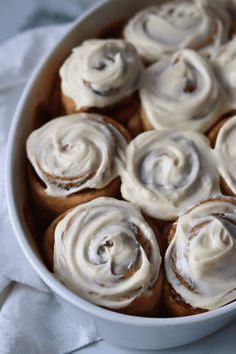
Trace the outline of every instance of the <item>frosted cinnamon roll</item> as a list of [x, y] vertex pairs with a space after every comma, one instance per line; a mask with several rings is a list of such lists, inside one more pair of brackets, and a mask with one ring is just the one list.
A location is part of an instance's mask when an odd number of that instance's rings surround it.
[[143, 10], [137, 14], [129, 21], [124, 30], [124, 37], [130, 42], [134, 44], [144, 61], [148, 63], [154, 62], [174, 52], [179, 49], [185, 48], [198, 49], [209, 47], [217, 47], [228, 40], [230, 27], [230, 19], [223, 5], [216, 1], [195, 0], [197, 1], [169, 1], [158, 6], [154, 6]]
[[142, 118], [145, 129], [148, 130], [152, 129], [163, 130], [173, 129], [180, 130], [195, 130], [204, 132], [212, 126], [228, 108], [228, 102], [225, 95], [214, 74], [212, 69], [209, 64], [201, 55], [194, 51], [186, 49], [176, 53], [171, 57], [162, 60], [147, 69], [143, 76], [143, 84], [140, 92], [142, 107]]
[[29, 171], [29, 177], [33, 198], [38, 208], [47, 215], [56, 216], [68, 209], [78, 204], [86, 202], [99, 196], [118, 196], [120, 187], [119, 170], [124, 163], [126, 146], [129, 139], [129, 135], [125, 128], [113, 120], [94, 114], [80, 113], [72, 115], [58, 118], [53, 120], [31, 133], [27, 140], [26, 148], [27, 152], [27, 156], [30, 162]]
[[137, 207], [129, 203], [111, 198], [98, 198], [85, 204], [80, 205], [55, 220], [48, 229], [44, 238], [44, 248], [48, 263], [57, 277], [70, 289], [83, 298], [97, 305], [110, 309], [133, 315], [151, 315], [157, 311], [162, 289], [163, 274], [161, 267], [161, 257], [157, 239], [159, 235], [156, 229], [156, 234], [150, 225], [143, 217]]
[[170, 232], [170, 244], [167, 250], [165, 258], [165, 266], [167, 282], [165, 286], [164, 296], [165, 302], [169, 309], [170, 313], [175, 316], [188, 315], [216, 309], [229, 303], [236, 299], [236, 268], [235, 264], [236, 254], [236, 198], [218, 197], [200, 203], [184, 215], [180, 217]]
[[214, 59], [213, 64], [215, 65], [216, 73], [224, 86], [230, 99], [230, 104], [231, 108], [236, 108], [236, 37], [232, 37], [234, 38], [221, 47], [216, 58]]
[[212, 149], [210, 148], [208, 140], [202, 134], [194, 132], [158, 131], [151, 131], [138, 135], [128, 146], [126, 156], [126, 167], [121, 172], [121, 181], [122, 179], [121, 191], [123, 198], [137, 204], [145, 214], [157, 219], [166, 220], [174, 220], [189, 207], [199, 201], [207, 198], [212, 195], [219, 194], [219, 176], [217, 168], [217, 157]]
[[66, 60], [60, 69], [62, 100], [65, 112], [68, 114], [78, 111], [99, 111], [115, 118], [124, 123], [133, 118], [139, 107], [139, 103], [137, 93], [139, 87], [140, 75], [143, 69], [143, 66], [135, 47], [131, 44], [122, 40], [110, 39], [111, 40], [94, 39], [83, 42], [80, 46], [73, 49], [72, 53]]
[[219, 154], [219, 169], [221, 177], [221, 189], [223, 193], [227, 195], [236, 196], [236, 149], [235, 145], [236, 139], [236, 114], [233, 117], [225, 119], [217, 124], [212, 130], [209, 135], [210, 138], [215, 147], [215, 151]]

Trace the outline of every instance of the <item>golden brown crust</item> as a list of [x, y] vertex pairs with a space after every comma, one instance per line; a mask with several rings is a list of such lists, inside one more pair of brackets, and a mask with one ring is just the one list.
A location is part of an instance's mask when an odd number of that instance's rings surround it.
[[147, 116], [143, 108], [141, 108], [141, 118], [144, 131], [154, 130], [155, 129], [152, 125]]
[[138, 135], [143, 132], [143, 127], [141, 119], [140, 110], [139, 108], [136, 113], [130, 118], [126, 124], [124, 124], [125, 126], [132, 136], [132, 138], [134, 138]]
[[235, 16], [235, 12], [233, 12], [232, 15], [232, 25], [230, 35], [230, 39], [231, 39], [235, 36], [236, 30], [236, 22], [234, 18]]
[[158, 278], [156, 282], [151, 290], [152, 292], [150, 296], [139, 296], [141, 297], [135, 299], [129, 306], [119, 311], [116, 312], [118, 312], [129, 315], [138, 316], [149, 317], [153, 317], [157, 316], [159, 311], [160, 311], [159, 306], [161, 302], [162, 296], [163, 285], [164, 277], [163, 267], [161, 265]]
[[55, 117], [54, 118], [64, 115], [65, 112], [64, 111], [61, 100], [61, 94], [60, 81], [58, 77], [55, 80], [53, 87], [53, 91], [52, 91], [49, 103], [49, 109], [51, 117]]
[[203, 309], [198, 308], [194, 308], [190, 305], [184, 302], [181, 297], [177, 294], [168, 282], [166, 278], [164, 281], [163, 290], [163, 295], [164, 303], [167, 309], [169, 315], [173, 317], [177, 317], [188, 316], [202, 313], [208, 311]]
[[216, 141], [219, 131], [223, 125], [224, 125], [227, 120], [231, 118], [235, 115], [236, 115], [236, 110], [231, 110], [221, 116], [217, 121], [214, 126], [210, 128], [206, 134], [209, 139], [211, 143], [211, 146], [214, 147], [216, 142]]
[[70, 98], [66, 96], [61, 92], [61, 97], [62, 107], [63, 113], [67, 114], [72, 114], [81, 112], [96, 113], [109, 116], [117, 120], [122, 123], [127, 123], [127, 122], [139, 108], [139, 101], [137, 93], [131, 95], [126, 97], [121, 101], [116, 104], [102, 108], [94, 107], [83, 107], [78, 110], [75, 105], [74, 101]]
[[140, 102], [139, 97], [137, 91], [129, 96], [125, 97], [122, 101], [116, 104], [109, 107], [107, 107], [103, 109], [98, 109], [98, 112], [103, 112], [112, 118], [118, 121], [122, 124], [127, 124], [129, 120], [133, 118], [133, 117], [139, 109], [140, 107]]
[[217, 122], [210, 130], [207, 134], [208, 139], [209, 138], [212, 148], [216, 147], [215, 146], [217, 137], [219, 132], [221, 128], [230, 118], [228, 117], [226, 118], [224, 118]]
[[66, 96], [61, 92], [61, 97], [60, 101], [61, 101], [60, 105], [62, 110], [61, 112], [66, 115], [81, 112], [96, 113], [108, 116], [112, 118], [127, 127], [127, 128], [133, 136], [137, 135], [137, 128], [139, 133], [142, 127], [140, 122], [138, 126], [139, 119], [137, 119], [137, 115], [139, 115], [140, 101], [137, 92], [125, 98], [120, 102], [116, 104], [104, 108], [90, 107], [84, 107], [78, 110], [76, 108], [75, 104], [72, 99]]
[[[148, 316], [152, 317], [157, 315], [159, 311], [159, 305], [162, 299], [162, 291], [163, 287], [164, 275], [163, 266], [161, 266], [158, 278], [156, 282], [151, 290], [152, 291], [151, 295], [147, 296], [142, 296], [136, 299], [127, 307], [116, 312], [118, 312], [130, 315], [144, 316]], [[56, 218], [50, 225], [46, 231], [43, 238], [43, 252], [46, 264], [50, 271], [53, 271], [53, 263], [54, 241], [54, 235], [57, 224], [71, 211], [69, 210], [64, 213]], [[145, 218], [146, 222], [150, 225], [154, 232], [156, 236], [157, 241], [159, 245], [161, 254], [164, 255], [164, 247], [163, 240], [157, 225], [155, 221], [149, 218]]]
[[54, 244], [54, 238], [55, 230], [57, 225], [67, 214], [70, 210], [67, 210], [67, 211], [60, 215], [50, 224], [45, 233], [43, 239], [43, 253], [45, 260], [47, 266], [50, 271], [53, 272], [53, 264]]
[[161, 228], [159, 224], [159, 221], [155, 219], [150, 217], [144, 216], [144, 218], [146, 221], [151, 227], [154, 232], [159, 246], [160, 252], [160, 253], [163, 259], [166, 249], [166, 241], [164, 237], [163, 238], [163, 233], [161, 232]]
[[68, 115], [76, 113], [85, 112], [87, 112], [87, 110], [81, 109], [82, 110], [77, 110], [74, 102], [72, 99], [64, 95], [61, 90], [60, 94], [61, 102], [62, 115]]
[[131, 141], [131, 136], [129, 131], [128, 131], [126, 127], [125, 127], [120, 123], [113, 119], [107, 116], [102, 116], [104, 121], [107, 123], [108, 123], [114, 126], [124, 137], [128, 143]]
[[37, 210], [44, 219], [51, 220], [53, 219], [67, 210], [72, 208], [78, 205], [85, 203], [101, 196], [106, 197], [120, 197], [120, 178], [118, 177], [113, 180], [106, 186], [102, 188], [98, 189], [87, 189], [73, 194], [66, 197], [57, 197], [51, 196], [46, 193], [43, 184], [39, 180], [30, 164], [28, 170], [29, 181], [31, 190], [32, 197]]
[[167, 244], [169, 247], [169, 245], [174, 237], [176, 232], [177, 225], [177, 221], [175, 222], [174, 222], [169, 230], [169, 231], [166, 238], [167, 240]]
[[116, 38], [120, 39], [124, 39], [123, 36], [123, 29], [126, 24], [127, 20], [125, 19], [121, 19], [123, 20], [119, 20], [113, 23], [104, 29], [103, 28], [99, 34], [98, 33], [98, 38], [107, 39], [112, 39]]

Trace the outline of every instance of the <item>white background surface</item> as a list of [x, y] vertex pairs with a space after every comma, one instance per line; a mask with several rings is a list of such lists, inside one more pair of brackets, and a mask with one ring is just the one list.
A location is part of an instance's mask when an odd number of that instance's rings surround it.
[[[24, 29], [31, 28], [38, 25], [59, 22], [64, 22], [74, 18], [84, 9], [89, 5], [97, 1], [95, 0], [11, 0], [0, 0], [0, 43], [4, 41], [18, 32]], [[199, 342], [180, 348], [165, 350], [153, 351], [150, 353], [167, 354], [194, 354], [198, 353], [205, 354], [236, 354], [236, 320], [219, 332]], [[139, 351], [119, 348], [103, 342], [99, 342], [72, 353], [87, 354], [107, 354], [123, 354], [146, 353]], [[1, 354], [1, 346], [0, 349]]]

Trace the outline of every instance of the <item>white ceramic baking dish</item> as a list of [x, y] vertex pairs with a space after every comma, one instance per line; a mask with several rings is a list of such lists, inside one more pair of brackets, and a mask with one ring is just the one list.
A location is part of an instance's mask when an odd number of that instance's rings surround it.
[[39, 102], [47, 102], [51, 92], [56, 73], [62, 61], [73, 47], [77, 45], [85, 39], [98, 36], [102, 29], [120, 20], [128, 18], [143, 7], [159, 1], [141, 0], [107, 0], [93, 8], [82, 17], [78, 19], [60, 42], [45, 60], [39, 66], [28, 84], [18, 105], [10, 133], [7, 157], [6, 183], [7, 189], [7, 196], [9, 212], [18, 242], [31, 265], [39, 275], [51, 289], [73, 305], [79, 316], [81, 311], [93, 318], [100, 336], [109, 342], [122, 346], [146, 350], [153, 349], [168, 348], [178, 346], [195, 341], [216, 331], [235, 317], [236, 313], [236, 302], [214, 311], [189, 317], [177, 318], [141, 318], [124, 315], [109, 311], [94, 305], [82, 299], [63, 286], [47, 269], [42, 260], [25, 219], [25, 206], [27, 202], [26, 196], [28, 192], [26, 181], [24, 164], [25, 160], [25, 142], [27, 137], [32, 130], [34, 112]]

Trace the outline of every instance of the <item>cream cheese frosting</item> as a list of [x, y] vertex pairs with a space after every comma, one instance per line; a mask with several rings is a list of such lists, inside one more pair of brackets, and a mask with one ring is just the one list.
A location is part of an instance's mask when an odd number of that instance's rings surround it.
[[123, 309], [133, 302], [136, 298], [146, 294], [148, 296], [159, 275], [161, 260], [159, 248], [153, 231], [144, 219], [139, 210], [133, 204], [111, 198], [98, 198], [90, 202], [79, 206], [67, 214], [58, 224], [55, 230], [54, 253], [54, 272], [63, 283], [80, 296], [96, 304], [112, 309]]
[[127, 143], [124, 137], [115, 126], [104, 121], [103, 117], [95, 114], [80, 113], [62, 117], [53, 120], [31, 133], [27, 140], [26, 148], [27, 152], [27, 156], [39, 178], [45, 183], [46, 187], [45, 192], [51, 196], [67, 196], [82, 190], [89, 188], [93, 188], [97, 189], [102, 188], [109, 184], [112, 180], [118, 176], [120, 167], [124, 162]]
[[143, 212], [152, 217], [164, 220], [173, 220], [182, 213], [189, 207], [199, 201], [213, 195], [219, 194], [219, 174], [217, 168], [217, 154], [210, 148], [208, 140], [202, 134], [194, 132], [158, 131], [150, 131], [139, 135], [128, 145], [126, 157], [126, 164], [125, 168], [121, 170], [121, 180], [122, 178], [121, 192], [124, 199], [134, 202], [141, 208]]
[[[178, 219], [175, 235], [167, 250], [165, 258], [165, 266], [167, 279], [177, 294], [179, 294], [184, 301], [193, 307], [211, 310], [218, 308], [236, 299], [236, 198], [232, 199], [224, 197], [204, 202], [195, 207], [186, 214]], [[176, 275], [176, 271], [186, 284], [182, 284]], [[173, 262], [175, 263], [174, 269]]]
[[226, 95], [220, 85], [209, 63], [198, 53], [192, 50], [186, 49], [176, 53], [171, 57], [162, 60], [147, 69], [144, 73], [143, 78], [143, 82], [140, 93], [143, 110], [146, 118], [155, 129], [195, 130], [204, 132], [212, 126], [220, 117], [220, 115], [228, 109], [228, 101]]
[[233, 37], [230, 41], [220, 48], [216, 57], [213, 61], [216, 71], [228, 94], [230, 99], [231, 108], [236, 108], [236, 56], [236, 37]]
[[122, 40], [110, 39], [111, 40], [92, 39], [84, 42], [79, 46], [73, 49], [72, 53], [66, 60], [60, 69], [61, 87], [63, 94], [73, 100], [77, 109], [92, 107], [107, 107], [119, 102], [136, 91], [139, 87], [139, 80], [143, 67], [140, 59], [135, 47], [131, 44]]
[[236, 138], [236, 116], [233, 117], [226, 121], [221, 128], [218, 133], [215, 146], [215, 150], [219, 153], [219, 167], [220, 173], [226, 183], [230, 188], [232, 192], [236, 195], [236, 144], [235, 146]]
[[197, 0], [193, 1], [169, 1], [163, 4], [144, 9], [137, 14], [130, 20], [125, 28], [124, 33], [125, 38], [130, 42], [134, 44], [142, 57], [147, 62], [154, 62], [174, 52], [179, 49], [187, 48], [198, 49], [209, 46], [212, 47], [217, 47], [228, 39], [229, 35], [230, 19], [224, 6], [217, 0]]

